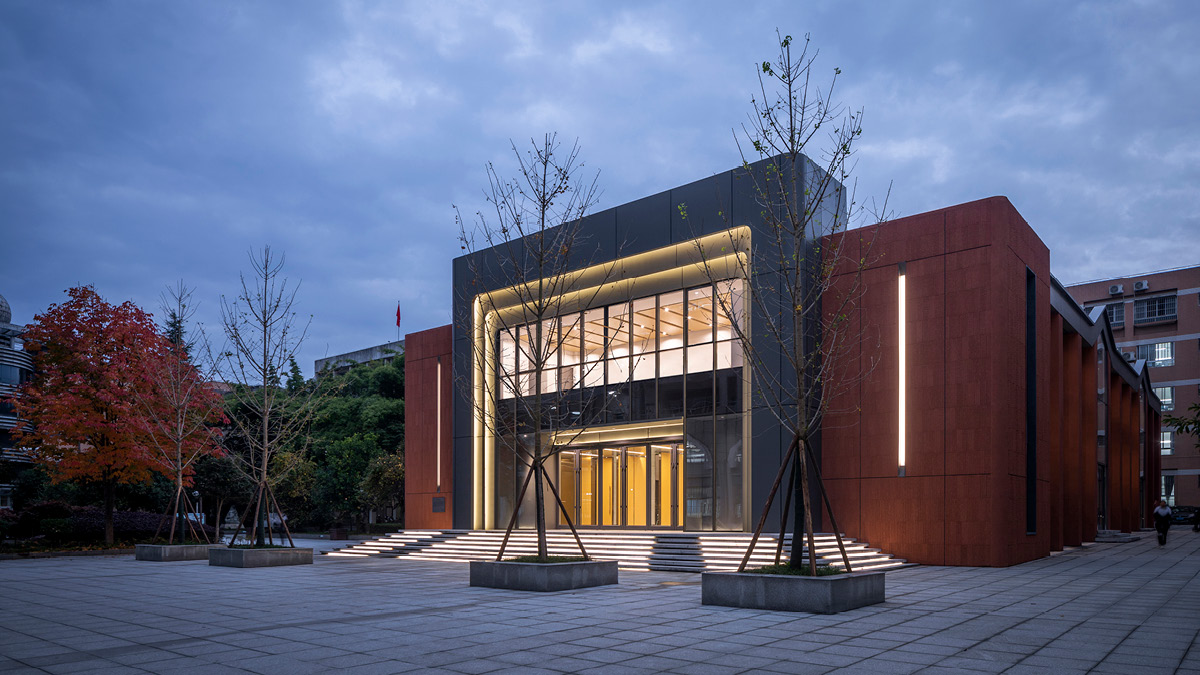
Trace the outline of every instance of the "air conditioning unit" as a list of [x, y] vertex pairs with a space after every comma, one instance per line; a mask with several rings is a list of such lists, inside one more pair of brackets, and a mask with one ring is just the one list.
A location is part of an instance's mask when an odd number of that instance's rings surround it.
[[1149, 290], [1150, 286], [1148, 280], [1143, 280], [1135, 282], [1134, 287], [1135, 292], [1141, 292]]
[[1109, 286], [1109, 295], [1122, 295], [1124, 291], [1123, 284], [1114, 284]]
[[1127, 362], [1135, 362], [1137, 359], [1135, 352], [1123, 352], [1124, 357]]

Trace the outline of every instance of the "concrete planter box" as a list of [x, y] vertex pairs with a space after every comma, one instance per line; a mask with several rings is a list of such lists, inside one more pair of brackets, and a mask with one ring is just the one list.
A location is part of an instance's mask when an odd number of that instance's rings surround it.
[[225, 548], [221, 544], [211, 545], [207, 544], [201, 545], [168, 545], [136, 544], [135, 559], [141, 561], [168, 562], [204, 560], [209, 559], [209, 548]]
[[258, 549], [236, 548], [211, 548], [208, 555], [209, 565], [244, 568], [249, 568], [313, 564], [313, 548], [278, 548]]
[[702, 604], [758, 609], [832, 614], [883, 602], [885, 598], [885, 572], [862, 572], [820, 577], [724, 572], [702, 573]]
[[618, 583], [617, 561], [592, 561], [557, 563], [536, 563], [477, 561], [470, 561], [470, 585], [484, 587], [544, 592], [576, 589]]

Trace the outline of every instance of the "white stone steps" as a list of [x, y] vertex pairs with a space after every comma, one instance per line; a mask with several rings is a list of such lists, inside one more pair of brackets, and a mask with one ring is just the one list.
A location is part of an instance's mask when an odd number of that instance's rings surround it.
[[[737, 569], [752, 536], [745, 533], [705, 533], [626, 531], [581, 531], [580, 536], [591, 557], [618, 561], [621, 568], [695, 572]], [[504, 537], [503, 531], [426, 530], [392, 533], [373, 540], [358, 543], [326, 554], [347, 557], [386, 557], [449, 561], [486, 560], [494, 559]], [[906, 562], [848, 538], [842, 540], [854, 569], [883, 569], [906, 566]], [[815, 551], [818, 565], [842, 567], [843, 562], [833, 534], [814, 535]], [[575, 539], [568, 531], [557, 530], [546, 533], [550, 555], [572, 556], [580, 554]], [[527, 530], [513, 532], [505, 549], [506, 557], [536, 554], [536, 534]], [[749, 561], [752, 566], [774, 564], [777, 537], [764, 535], [759, 539]], [[785, 556], [791, 538], [785, 535]]]

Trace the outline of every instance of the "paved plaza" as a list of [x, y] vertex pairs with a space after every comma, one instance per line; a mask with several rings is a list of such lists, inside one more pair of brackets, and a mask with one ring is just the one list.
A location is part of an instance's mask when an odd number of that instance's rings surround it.
[[887, 603], [834, 616], [783, 613], [701, 606], [698, 574], [621, 571], [621, 585], [549, 594], [470, 588], [465, 564], [386, 559], [318, 558], [312, 566], [259, 569], [212, 568], [203, 562], [150, 563], [123, 556], [0, 561], [0, 588], [5, 604], [0, 629], [0, 672], [313, 673], [337, 670], [356, 673], [433, 672], [458, 673], [608, 673], [867, 672], [872, 673], [1031, 672], [1200, 673], [1200, 536], [1178, 527], [1166, 549], [1157, 548], [1152, 532], [1133, 544], [1099, 544], [1008, 569], [919, 567], [887, 573]]

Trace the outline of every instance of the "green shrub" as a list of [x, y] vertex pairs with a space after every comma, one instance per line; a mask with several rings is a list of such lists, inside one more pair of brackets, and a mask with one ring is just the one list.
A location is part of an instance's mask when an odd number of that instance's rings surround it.
[[41, 528], [41, 521], [48, 519], [59, 519], [70, 518], [72, 514], [72, 507], [60, 501], [51, 501], [31, 505], [25, 508], [19, 513], [16, 524], [11, 531], [11, 535], [15, 538], [28, 538], [44, 533]]
[[[154, 513], [131, 511], [115, 511], [113, 515], [114, 539], [120, 541], [146, 541], [151, 539], [157, 534], [162, 537], [166, 536], [170, 527], [170, 519]], [[102, 541], [104, 537], [105, 525], [104, 513], [101, 509], [93, 507], [76, 508], [72, 517], [74, 534], [81, 541]], [[216, 536], [215, 528], [207, 525], [203, 526], [196, 525], [197, 529], [203, 529], [211, 537]], [[181, 536], [177, 530], [176, 537]]]
[[0, 542], [8, 538], [12, 530], [16, 526], [17, 520], [17, 516], [12, 510], [6, 509], [0, 509]]
[[40, 526], [41, 532], [49, 539], [56, 541], [66, 541], [72, 538], [74, 530], [72, 519], [68, 518], [46, 518], [41, 521]]
[[[746, 573], [763, 574], [770, 574], [800, 576], [810, 576], [808, 565], [801, 567], [792, 567], [786, 563], [766, 566], [756, 569], [747, 569]], [[817, 570], [817, 576], [828, 576], [846, 573], [842, 569], [831, 566], [824, 566], [818, 565]]]

